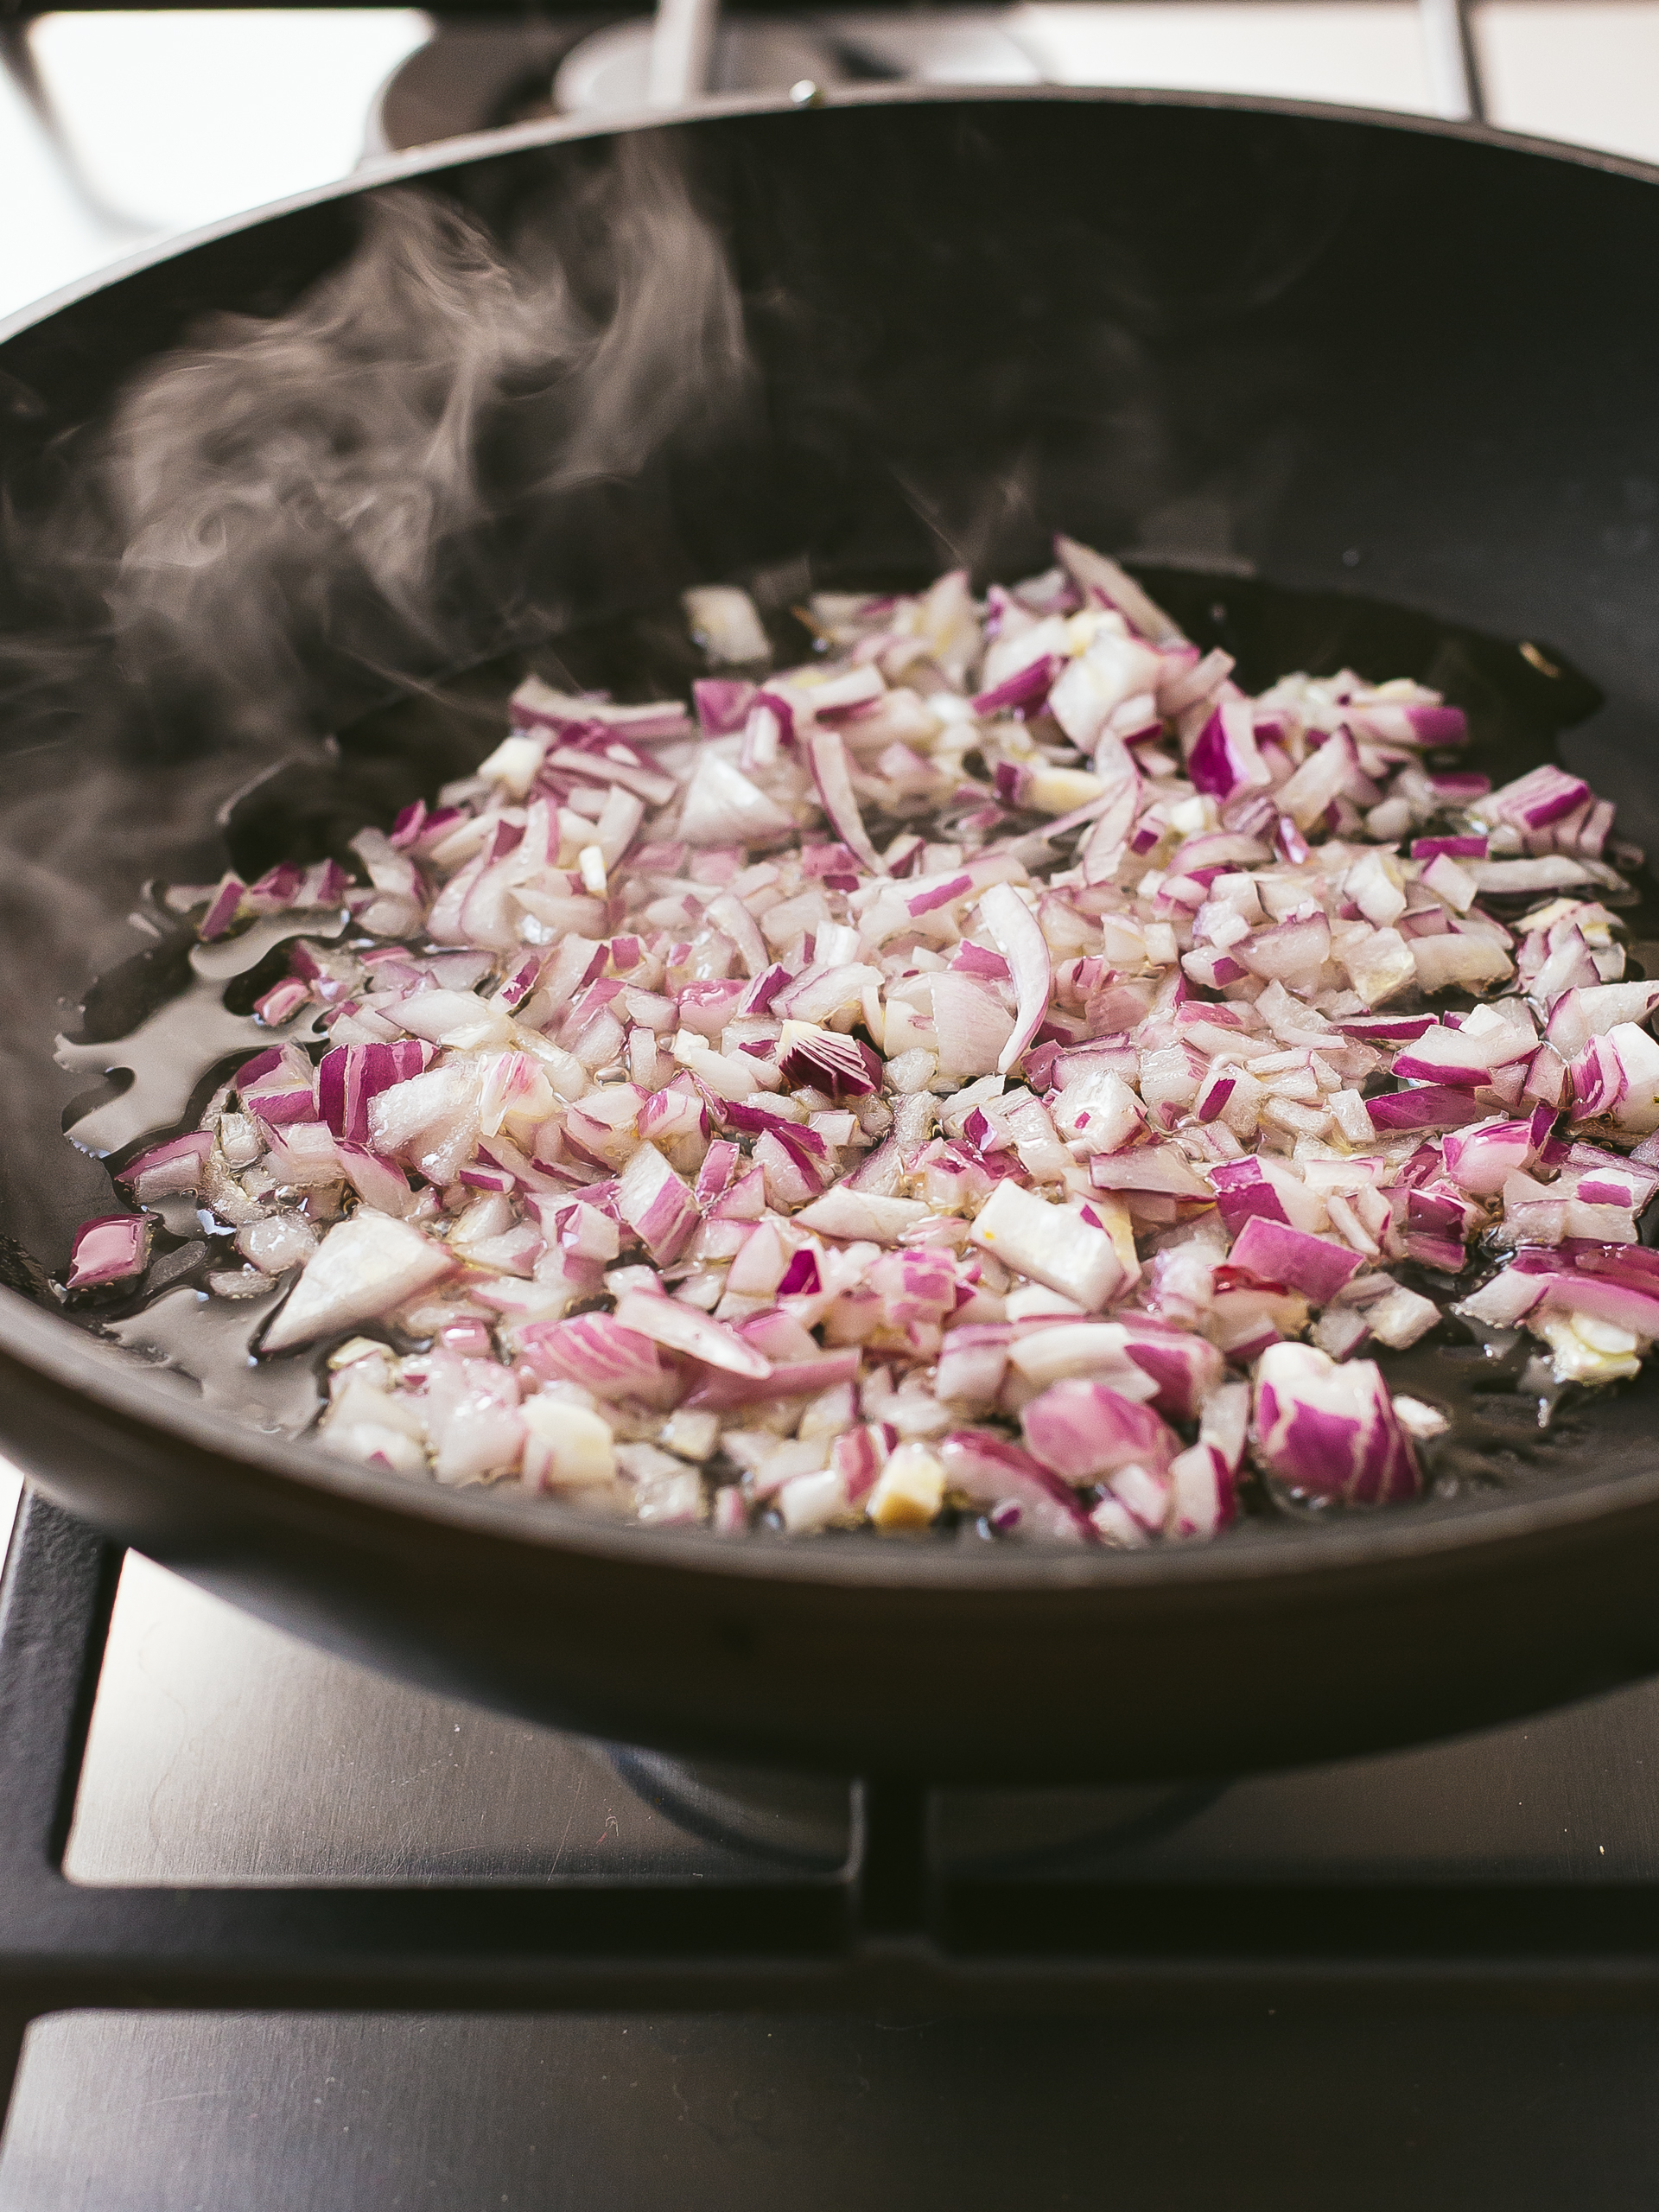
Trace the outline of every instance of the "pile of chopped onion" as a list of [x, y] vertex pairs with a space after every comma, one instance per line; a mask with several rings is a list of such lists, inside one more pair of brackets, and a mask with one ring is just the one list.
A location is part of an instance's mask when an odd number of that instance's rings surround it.
[[[505, 737], [472, 777], [353, 840], [356, 879], [334, 862], [169, 894], [214, 939], [268, 916], [345, 909], [344, 935], [296, 935], [289, 973], [258, 1005], [273, 1040], [216, 1098], [203, 1125], [135, 1159], [118, 1177], [138, 1211], [86, 1224], [67, 1287], [102, 1292], [143, 1278], [154, 1200], [188, 1193], [245, 1263], [209, 1279], [221, 1297], [291, 1287], [264, 1333], [261, 1357], [328, 1346], [324, 1443], [354, 1459], [452, 1484], [510, 1480], [594, 1510], [655, 1523], [916, 1529], [969, 1515], [988, 1536], [1128, 1547], [1216, 1535], [1242, 1501], [1376, 1504], [1415, 1495], [1444, 1412], [1389, 1391], [1369, 1350], [1410, 1347], [1451, 1307], [1478, 1329], [1533, 1333], [1542, 1387], [1629, 1376], [1659, 1334], [1659, 1265], [1635, 1227], [1659, 1182], [1659, 983], [1622, 981], [1606, 803], [1555, 766], [1504, 785], [1445, 766], [1465, 717], [1418, 683], [1292, 675], [1250, 698], [1109, 560], [1063, 538], [1051, 571], [976, 600], [959, 571], [918, 596], [818, 595], [806, 609], [818, 648], [804, 665], [766, 674], [766, 630], [746, 594], [724, 586], [687, 594], [687, 620], [714, 669], [692, 701], [626, 706], [524, 683]], [[283, 1039], [320, 1020], [321, 1052]]]

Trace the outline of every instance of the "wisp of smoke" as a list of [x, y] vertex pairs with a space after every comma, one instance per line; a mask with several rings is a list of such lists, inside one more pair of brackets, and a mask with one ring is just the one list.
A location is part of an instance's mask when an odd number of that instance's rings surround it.
[[357, 250], [278, 317], [215, 315], [120, 394], [105, 423], [77, 446], [68, 479], [38, 524], [13, 524], [12, 565], [58, 602], [55, 629], [0, 642], [0, 678], [16, 703], [86, 711], [89, 677], [157, 709], [188, 696], [209, 709], [220, 735], [291, 722], [315, 696], [318, 663], [412, 672], [488, 647], [524, 605], [526, 580], [506, 574], [490, 533], [587, 486], [631, 479], [676, 437], [721, 421], [745, 386], [741, 305], [721, 242], [698, 212], [672, 140], [653, 133], [623, 136], [518, 210], [504, 241], [452, 198], [408, 187], [368, 195]]
[[280, 315], [214, 314], [126, 385], [103, 418], [60, 438], [44, 490], [7, 502], [3, 555], [12, 581], [0, 648], [0, 1228], [43, 1252], [58, 1243], [63, 1211], [97, 1205], [102, 1177], [57, 1139], [46, 1103], [79, 1088], [52, 1066], [51, 1041], [93, 976], [142, 943], [124, 921], [150, 879], [194, 879], [223, 865], [219, 824], [236, 791], [286, 760], [330, 767], [321, 741], [350, 705], [492, 652], [544, 622], [563, 578], [604, 579], [582, 527], [598, 501], [644, 498], [664, 453], [720, 430], [747, 387], [742, 307], [719, 236], [702, 217], [673, 139], [653, 131], [569, 149], [534, 197], [518, 200], [503, 235], [447, 194], [408, 187], [365, 194], [356, 248]]

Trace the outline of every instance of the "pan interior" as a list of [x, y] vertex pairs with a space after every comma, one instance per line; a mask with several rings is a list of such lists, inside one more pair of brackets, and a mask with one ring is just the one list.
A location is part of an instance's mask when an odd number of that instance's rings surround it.
[[[107, 622], [59, 683], [47, 649], [84, 613], [59, 539], [15, 535], [7, 620], [4, 1000], [0, 1195], [6, 1281], [27, 1296], [62, 1264], [73, 1224], [108, 1205], [107, 1166], [63, 1141], [92, 1095], [51, 1061], [54, 1033], [115, 1041], [179, 992], [187, 944], [145, 899], [146, 886], [340, 851], [353, 830], [474, 764], [525, 664], [638, 696], [685, 685], [690, 658], [662, 608], [683, 583], [730, 576], [785, 613], [804, 588], [913, 582], [961, 557], [983, 579], [1040, 567], [1051, 525], [1128, 552], [1197, 641], [1225, 643], [1255, 682], [1298, 666], [1418, 675], [1465, 706], [1503, 778], [1556, 752], [1620, 803], [1626, 835], [1659, 833], [1659, 659], [1647, 610], [1659, 601], [1659, 419], [1646, 402], [1659, 361], [1655, 308], [1628, 279], [1659, 231], [1650, 186], [1483, 145], [1294, 116], [1079, 103], [988, 101], [732, 118], [634, 140], [672, 148], [659, 167], [621, 177], [636, 205], [692, 215], [741, 310], [744, 353], [713, 412], [665, 420], [625, 472], [563, 479], [537, 499], [483, 501], [459, 606], [401, 631], [365, 588], [359, 547], [348, 535], [306, 586], [268, 563], [248, 583], [296, 607], [274, 710], [259, 712], [263, 658], [230, 635], [207, 681], [201, 639], [175, 667], [155, 636]], [[5, 469], [24, 518], [45, 513], [53, 469], [132, 413], [132, 394], [202, 360], [228, 314], [269, 333], [350, 272], [380, 282], [385, 331], [423, 307], [407, 255], [391, 270], [343, 196], [114, 285], [6, 348]], [[592, 319], [617, 310], [594, 273], [620, 235], [606, 166], [619, 140], [480, 159], [405, 188], [493, 240], [505, 265], [545, 269], [545, 239]], [[1647, 1378], [1525, 1438], [1488, 1404], [1478, 1480], [1548, 1486], [1648, 1468], [1653, 1390]], [[480, 480], [531, 482], [535, 376], [504, 389], [478, 430]], [[1493, 1399], [1443, 1359], [1421, 1392]], [[134, 541], [105, 512], [94, 550], [130, 565]], [[1540, 315], [1535, 271], [1553, 255], [1563, 275], [1548, 315]], [[346, 315], [329, 340], [344, 355], [369, 326]], [[659, 265], [663, 237], [635, 238], [639, 268]]]
[[[529, 669], [565, 690], [603, 688], [624, 702], [684, 695], [702, 665], [673, 601], [548, 637], [527, 654], [507, 655], [393, 696], [345, 727], [324, 754], [282, 766], [232, 801], [223, 817], [225, 859], [245, 881], [283, 860], [350, 859], [350, 837], [467, 771], [504, 725], [508, 693]], [[1465, 764], [1507, 778], [1556, 754], [1563, 732], [1600, 706], [1596, 689], [1565, 660], [1361, 596], [1301, 591], [1236, 575], [1141, 564], [1141, 580], [1200, 647], [1230, 651], [1251, 690], [1292, 667], [1418, 677], [1467, 709], [1474, 734]], [[1392, 1386], [1446, 1409], [1455, 1427], [1430, 1458], [1433, 1497], [1440, 1500], [1543, 1495], [1643, 1465], [1659, 1389], [1648, 1370], [1634, 1385], [1564, 1399], [1541, 1427], [1538, 1401], [1515, 1389], [1525, 1349], [1498, 1363], [1453, 1321], [1408, 1354], [1380, 1354]], [[264, 1433], [302, 1437], [315, 1416], [327, 1346], [256, 1361], [248, 1353], [273, 1300], [227, 1306], [200, 1296], [209, 1271], [226, 1259], [202, 1239], [193, 1205], [176, 1201], [157, 1243], [165, 1292], [83, 1300], [74, 1315], [105, 1344], [160, 1371], [165, 1387], [192, 1393]], [[239, 961], [227, 944], [207, 983], [183, 966], [193, 939], [153, 900], [149, 909], [161, 941], [96, 982], [83, 1007], [82, 1036], [110, 1044], [101, 1057], [123, 1067], [121, 1040], [194, 997], [239, 1016], [285, 969], [292, 931], [276, 923], [250, 940]], [[128, 1056], [138, 1082], [92, 1110], [105, 1138], [131, 1133], [107, 1150], [105, 1172], [162, 1133], [130, 1109], [154, 1071], [142, 1034]], [[251, 1035], [224, 1052], [213, 1032], [188, 1073], [188, 1102], [177, 1126], [190, 1128], [205, 1099], [257, 1040]], [[927, 581], [920, 573], [817, 575], [804, 556], [784, 571], [789, 588], [908, 589]], [[1645, 873], [1623, 915], [1637, 965], [1659, 963], [1659, 920]], [[775, 588], [767, 620], [785, 664], [806, 651], [807, 633]], [[63, 1246], [80, 1216], [60, 1188], [54, 1235]], [[1408, 1267], [1402, 1279], [1444, 1300], [1451, 1283]], [[66, 1109], [66, 1119], [86, 1113], [86, 1092]]]

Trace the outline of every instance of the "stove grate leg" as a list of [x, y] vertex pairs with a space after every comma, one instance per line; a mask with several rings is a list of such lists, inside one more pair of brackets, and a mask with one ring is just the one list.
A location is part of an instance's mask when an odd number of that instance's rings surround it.
[[[61, 1867], [123, 1552], [35, 1491], [26, 1491], [19, 1507], [0, 1585], [0, 1911], [9, 1904], [22, 1915], [61, 1883]], [[51, 1990], [29, 1956], [26, 1919], [18, 1927], [22, 1943], [7, 1942], [0, 1963], [0, 2113], [10, 2101], [27, 2024], [51, 2005]]]

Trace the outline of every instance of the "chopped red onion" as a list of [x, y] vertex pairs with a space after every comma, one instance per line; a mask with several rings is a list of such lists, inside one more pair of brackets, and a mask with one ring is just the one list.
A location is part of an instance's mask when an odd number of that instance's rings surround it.
[[693, 685], [694, 703], [701, 729], [708, 736], [721, 736], [741, 731], [748, 717], [751, 703], [757, 696], [756, 687], [752, 682], [725, 678], [697, 679]]
[[1510, 822], [1524, 831], [1538, 831], [1571, 814], [1592, 799], [1593, 796], [1583, 780], [1546, 764], [1478, 801], [1478, 810], [1485, 819]]
[[115, 1173], [115, 1180], [126, 1185], [139, 1205], [146, 1205], [169, 1194], [193, 1193], [199, 1189], [206, 1164], [213, 1147], [211, 1132], [198, 1130], [147, 1150]]
[[1246, 1269], [1266, 1282], [1281, 1284], [1305, 1294], [1314, 1304], [1327, 1304], [1359, 1271], [1362, 1255], [1332, 1241], [1255, 1214], [1247, 1222], [1233, 1246], [1232, 1265]]
[[1618, 1025], [1643, 1023], [1659, 1004], [1659, 982], [1633, 982], [1564, 989], [1550, 1007], [1546, 1031], [1547, 1040], [1565, 1060], [1576, 1057], [1593, 1037], [1606, 1035]]
[[1477, 1034], [1465, 1029], [1434, 1025], [1395, 1053], [1392, 1071], [1401, 1080], [1475, 1090], [1486, 1082], [1495, 1066], [1531, 1055], [1536, 1043], [1530, 1033], [1504, 1027]]
[[1066, 664], [1062, 655], [1044, 654], [1016, 669], [1012, 674], [974, 698], [973, 706], [976, 715], [985, 715], [1036, 709], [1045, 702], [1055, 680]]
[[1442, 1149], [1448, 1174], [1461, 1189], [1479, 1198], [1498, 1196], [1510, 1175], [1525, 1168], [1536, 1149], [1531, 1122], [1491, 1119], [1446, 1133]]
[[689, 1407], [716, 1409], [815, 1395], [856, 1381], [860, 1364], [857, 1351], [827, 1351], [810, 1358], [776, 1363], [765, 1377], [753, 1377], [721, 1371], [711, 1372], [687, 1402]]
[[1024, 1408], [1020, 1420], [1030, 1452], [1046, 1467], [1072, 1484], [1092, 1482], [1133, 1464], [1166, 1468], [1179, 1449], [1179, 1440], [1149, 1407], [1126, 1397], [1099, 1381], [1072, 1380], [1055, 1383]]
[[1006, 1075], [1020, 1060], [1046, 1014], [1052, 982], [1052, 966], [1047, 945], [1034, 914], [1008, 886], [998, 883], [987, 890], [980, 900], [980, 914], [1008, 966], [1016, 993], [1015, 1024], [997, 1060], [997, 1071]]
[[1179, 641], [1181, 632], [1171, 619], [1150, 599], [1140, 584], [1113, 560], [1063, 535], [1054, 539], [1055, 557], [1081, 591], [1096, 603], [1114, 608], [1124, 617], [1131, 629], [1154, 645], [1162, 645]]
[[969, 895], [973, 888], [973, 878], [969, 874], [958, 873], [919, 887], [910, 895], [906, 901], [907, 911], [913, 917], [918, 917]]
[[[415, 1198], [402, 1171], [360, 1143], [337, 1138], [334, 1149], [347, 1179], [365, 1207], [400, 1218], [408, 1215]], [[502, 1179], [506, 1190], [513, 1188], [513, 1179], [509, 1175]]]
[[256, 1001], [254, 1010], [256, 1016], [270, 1027], [280, 1027], [292, 1019], [307, 1002], [310, 995], [308, 985], [296, 978], [287, 978], [274, 986]]
[[615, 1318], [619, 1326], [645, 1337], [671, 1351], [683, 1353], [708, 1366], [756, 1380], [770, 1377], [772, 1362], [721, 1324], [673, 1299], [635, 1291], [623, 1297], [618, 1303]]
[[1239, 942], [1235, 950], [1246, 969], [1266, 981], [1279, 981], [1292, 989], [1311, 991], [1331, 952], [1330, 923], [1322, 912], [1306, 918], [1292, 919], [1258, 930]]
[[1256, 747], [1247, 702], [1229, 700], [1215, 710], [1195, 741], [1187, 758], [1187, 772], [1196, 790], [1226, 800], [1243, 790], [1268, 784], [1270, 779]]
[[1352, 1360], [1338, 1364], [1313, 1345], [1282, 1343], [1268, 1346], [1256, 1364], [1255, 1425], [1259, 1450], [1272, 1475], [1294, 1492], [1360, 1505], [1386, 1504], [1415, 1494], [1422, 1481], [1412, 1440], [1400, 1424], [1379, 1369], [1371, 1362]]
[[1013, 1525], [1021, 1535], [1086, 1544], [1098, 1540], [1072, 1487], [1033, 1456], [991, 1431], [964, 1428], [944, 1438], [938, 1452], [951, 1487], [974, 1505], [995, 1513], [1011, 1506], [1019, 1510]]
[[1210, 1175], [1218, 1211], [1229, 1231], [1236, 1235], [1255, 1217], [1312, 1230], [1319, 1217], [1317, 1204], [1290, 1166], [1262, 1156], [1223, 1162], [1211, 1168]]
[[695, 1230], [700, 1217], [695, 1198], [683, 1179], [653, 1146], [643, 1142], [632, 1156], [619, 1179], [615, 1204], [619, 1217], [635, 1230], [658, 1264], [667, 1265], [678, 1257]]
[[611, 1314], [589, 1313], [565, 1322], [531, 1322], [518, 1332], [519, 1348], [532, 1369], [550, 1381], [575, 1382], [601, 1398], [664, 1408], [675, 1404], [683, 1394], [683, 1381], [676, 1365], [662, 1353], [655, 1341], [624, 1326]]
[[1166, 672], [1156, 689], [1156, 706], [1165, 719], [1176, 719], [1209, 703], [1236, 665], [1231, 656], [1217, 649], [1200, 658], [1193, 649], [1166, 656]]
[[247, 887], [233, 874], [227, 874], [214, 892], [198, 925], [198, 934], [203, 942], [211, 942], [228, 933], [235, 921]]
[[1147, 1316], [1121, 1311], [1120, 1325], [1125, 1331], [1128, 1357], [1152, 1378], [1158, 1389], [1150, 1402], [1167, 1420], [1188, 1423], [1197, 1421], [1224, 1384], [1226, 1365], [1217, 1348], [1205, 1338]]
[[1401, 1090], [1369, 1099], [1366, 1103], [1374, 1125], [1380, 1131], [1452, 1129], [1482, 1118], [1485, 1111], [1466, 1090], [1430, 1084]]
[[77, 1230], [72, 1246], [70, 1270], [65, 1279], [65, 1287], [71, 1291], [100, 1288], [142, 1276], [147, 1266], [149, 1242], [156, 1225], [153, 1217], [143, 1213], [103, 1217], [86, 1222]]
[[1344, 1017], [1335, 1025], [1345, 1035], [1384, 1045], [1409, 1042], [1421, 1037], [1436, 1024], [1433, 1014], [1427, 1014], [1406, 1016]]
[[1412, 859], [1427, 862], [1442, 855], [1454, 859], [1487, 859], [1489, 852], [1489, 840], [1484, 835], [1460, 835], [1415, 839], [1411, 847]]
[[[1425, 768], [1422, 752], [1465, 739], [1465, 715], [1414, 682], [1296, 675], [1252, 698], [1225, 652], [1202, 652], [1105, 556], [1063, 539], [1051, 575], [976, 601], [963, 571], [918, 595], [812, 597], [818, 652], [762, 685], [715, 672], [681, 701], [623, 706], [527, 680], [478, 773], [353, 836], [345, 856], [169, 892], [208, 945], [310, 908], [343, 909], [351, 930], [287, 939], [289, 971], [258, 999], [258, 1019], [306, 1036], [247, 1060], [199, 1128], [148, 1146], [118, 1176], [140, 1205], [172, 1200], [257, 1267], [302, 1267], [262, 1347], [272, 1353], [382, 1323], [389, 1342], [340, 1361], [320, 1433], [331, 1449], [448, 1482], [504, 1479], [642, 1521], [899, 1529], [971, 1511], [995, 1541], [1145, 1544], [1213, 1538], [1237, 1516], [1298, 1501], [1364, 1506], [1414, 1494], [1440, 1415], [1389, 1398], [1365, 1343], [1402, 1351], [1436, 1326], [1442, 1306], [1392, 1272], [1410, 1262], [1453, 1280], [1492, 1251], [1512, 1255], [1456, 1309], [1474, 1324], [1530, 1331], [1559, 1384], [1630, 1376], [1659, 1335], [1659, 1262], [1638, 1242], [1637, 1217], [1659, 1192], [1659, 984], [1628, 982], [1611, 893], [1611, 807], [1553, 766], [1506, 784]], [[760, 663], [768, 641], [744, 594], [721, 585], [686, 594], [687, 615], [715, 668]], [[86, 1224], [68, 1273], [76, 1291], [140, 1279], [150, 1223], [137, 1212]], [[241, 1267], [208, 1271], [210, 1295], [242, 1294]], [[1519, 893], [1533, 911], [1506, 926], [1488, 902]]]
[[882, 873], [881, 864], [867, 834], [854, 792], [845, 742], [837, 731], [819, 731], [808, 741], [808, 756], [824, 810], [838, 836], [870, 873]]
[[[336, 1135], [362, 1145], [369, 1137], [369, 1103], [374, 1096], [423, 1071], [431, 1057], [431, 1046], [417, 1039], [398, 1043], [339, 1046], [325, 1053], [317, 1068], [316, 1095], [319, 1117]], [[431, 998], [449, 995], [429, 994]]]
[[837, 1097], [867, 1096], [879, 1092], [883, 1077], [883, 1063], [872, 1048], [856, 1039], [812, 1023], [785, 1021], [779, 1041], [778, 1061], [785, 1083], [793, 1087], [815, 1084]]
[[1124, 1270], [1109, 1234], [1086, 1218], [1083, 1211], [1054, 1205], [1012, 1183], [1003, 1182], [980, 1211], [970, 1231], [975, 1243], [995, 1255], [1002, 1264], [1077, 1300], [1087, 1311], [1097, 1311], [1107, 1303], [1123, 1279]]
[[290, 1349], [384, 1315], [449, 1274], [456, 1263], [448, 1251], [409, 1224], [369, 1208], [333, 1226], [266, 1331], [262, 1349], [268, 1353]]

